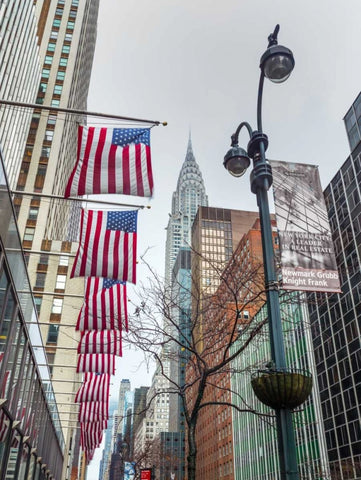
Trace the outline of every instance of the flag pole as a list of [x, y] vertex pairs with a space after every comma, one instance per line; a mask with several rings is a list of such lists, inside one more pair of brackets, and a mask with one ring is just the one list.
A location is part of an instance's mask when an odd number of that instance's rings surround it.
[[150, 209], [152, 207], [149, 205], [140, 205], [124, 203], [121, 203], [113, 201], [99, 200], [87, 199], [76, 197], [69, 197], [65, 198], [64, 196], [52, 194], [48, 194], [32, 192], [28, 192], [16, 190], [10, 190], [10, 193], [14, 195], [19, 195], [35, 197], [50, 199], [79, 202], [90, 203], [105, 205], [123, 207], [129, 207], [138, 209], [142, 209], [146, 208]]
[[119, 120], [142, 123], [152, 124], [156, 126], [162, 125], [163, 126], [167, 126], [167, 122], [163, 121], [162, 123], [161, 121], [142, 119], [133, 117], [121, 116], [112, 114], [93, 112], [82, 110], [51, 106], [22, 102], [0, 99], [0, 105], [12, 106], [17, 107], [30, 108], [38, 110], [43, 110], [62, 113], [66, 113], [78, 115], [83, 115], [95, 117], [109, 118], [110, 119]]

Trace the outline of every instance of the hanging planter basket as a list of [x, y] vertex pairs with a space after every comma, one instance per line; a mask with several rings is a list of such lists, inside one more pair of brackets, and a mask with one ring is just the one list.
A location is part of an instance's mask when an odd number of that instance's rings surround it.
[[258, 399], [264, 404], [274, 409], [295, 409], [305, 402], [312, 390], [312, 376], [309, 371], [290, 369], [284, 370], [278, 369], [270, 370], [259, 370], [252, 375], [251, 383], [253, 390]]

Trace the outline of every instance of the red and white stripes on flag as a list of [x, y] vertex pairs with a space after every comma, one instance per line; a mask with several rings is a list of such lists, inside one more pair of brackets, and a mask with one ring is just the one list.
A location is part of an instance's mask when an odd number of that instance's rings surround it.
[[108, 400], [109, 396], [109, 392], [110, 376], [107, 374], [102, 374], [87, 373], [85, 376], [84, 383], [79, 389], [75, 397], [75, 403], [94, 401], [98, 401], [103, 402]]
[[116, 284], [109, 288], [103, 288], [95, 294], [89, 296], [85, 295], [84, 302], [77, 320], [76, 330], [111, 330], [116, 329], [121, 330], [123, 326], [127, 330], [128, 326], [127, 315], [127, 309], [126, 284]]
[[78, 249], [71, 274], [71, 278], [83, 276], [96, 277], [103, 277], [136, 283], [136, 277], [137, 215], [138, 211], [108, 211], [82, 210], [80, 241]]
[[84, 428], [83, 424], [81, 424], [81, 436], [80, 440], [82, 448], [85, 449], [92, 449], [100, 446], [102, 439], [103, 435], [103, 431], [99, 430], [95, 427], [96, 423], [92, 423], [94, 424], [89, 424], [89, 428]]
[[79, 416], [78, 418], [81, 423], [95, 422], [97, 423], [106, 420], [108, 420], [109, 416], [109, 409], [108, 402], [80, 402]]
[[88, 429], [93, 428], [96, 430], [101, 431], [107, 429], [108, 425], [108, 424], [107, 420], [102, 420], [98, 422], [82, 422], [80, 423], [81, 427], [83, 427], [85, 431], [90, 430]]
[[85, 449], [84, 451], [86, 458], [88, 464], [92, 459], [93, 459], [95, 451], [95, 449]]
[[148, 197], [152, 196], [153, 186], [153, 178], [151, 162], [150, 139], [150, 128], [129, 129], [111, 128], [105, 128], [78, 126], [78, 138], [77, 161], [67, 185], [64, 197], [92, 194], [115, 193]]
[[2, 409], [0, 409], [0, 442], [5, 442], [6, 439], [10, 428], [10, 420], [8, 416], [6, 415], [4, 410]]
[[78, 353], [89, 354], [97, 354], [102, 353], [115, 355], [122, 356], [122, 349], [121, 332], [118, 330], [106, 330], [102, 331], [90, 331], [82, 332], [81, 340], [78, 346]]
[[86, 372], [103, 373], [113, 375], [115, 374], [115, 355], [111, 354], [107, 354], [83, 354], [79, 355], [77, 365], [76, 373]]

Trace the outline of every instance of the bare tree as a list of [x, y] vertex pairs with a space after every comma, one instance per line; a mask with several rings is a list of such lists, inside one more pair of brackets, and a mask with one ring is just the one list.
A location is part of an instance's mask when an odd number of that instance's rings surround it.
[[[142, 285], [138, 293], [139, 297], [126, 339], [155, 359], [167, 381], [168, 386], [166, 392], [179, 398], [187, 433], [187, 480], [196, 480], [197, 445], [197, 426], [200, 414], [213, 406], [236, 409], [239, 411], [260, 414], [239, 398], [234, 402], [235, 392], [231, 392], [230, 377], [232, 370], [232, 361], [262, 334], [263, 327], [267, 322], [267, 318], [261, 321], [253, 322], [255, 315], [265, 302], [263, 267], [259, 259], [249, 259], [244, 268], [239, 268], [239, 259], [234, 258], [225, 270], [196, 253], [192, 252], [200, 262], [207, 262], [213, 277], [217, 279], [218, 287], [211, 283], [205, 286], [201, 271], [192, 270], [192, 276], [180, 281], [175, 279], [171, 287], [166, 287], [160, 277], [149, 267], [149, 285]], [[181, 382], [179, 376], [171, 376], [165, 366], [166, 361], [185, 369], [185, 378]], [[237, 348], [231, 351], [231, 347], [241, 334], [242, 342], [237, 342]]]

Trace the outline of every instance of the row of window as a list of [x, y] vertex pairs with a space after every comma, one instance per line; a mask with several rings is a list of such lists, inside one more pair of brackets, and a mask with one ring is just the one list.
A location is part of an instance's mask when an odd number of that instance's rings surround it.
[[[18, 478], [30, 480], [42, 478], [41, 473], [41, 463], [47, 464], [47, 468], [57, 477], [61, 474], [62, 458], [61, 448], [56, 437], [51, 418], [55, 413], [51, 414], [45, 400], [45, 393], [40, 380], [25, 326], [15, 296], [5, 262], [3, 260], [0, 278], [0, 397], [8, 400], [0, 411], [0, 469], [6, 478]], [[36, 454], [43, 458], [38, 464]]]

